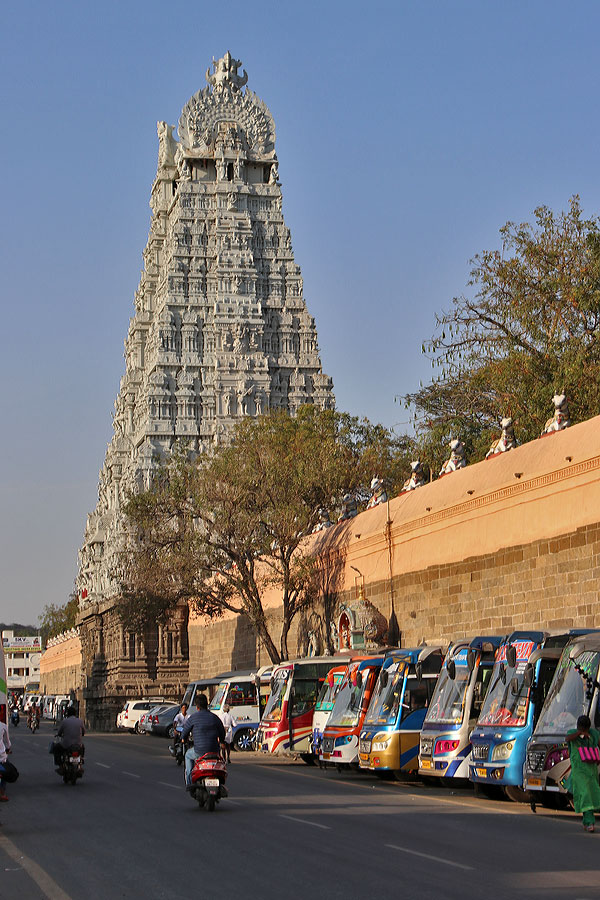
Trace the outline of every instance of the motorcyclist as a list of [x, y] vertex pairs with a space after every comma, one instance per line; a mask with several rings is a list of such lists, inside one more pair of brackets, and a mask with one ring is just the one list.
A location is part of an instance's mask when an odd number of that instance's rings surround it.
[[187, 704], [182, 703], [180, 710], [175, 716], [173, 722], [174, 732], [172, 749], [176, 751], [178, 742], [181, 741], [181, 735], [186, 722], [189, 718], [187, 711]]
[[53, 750], [55, 766], [60, 767], [62, 760], [63, 751], [79, 748], [83, 758], [85, 749], [83, 744], [82, 739], [85, 734], [85, 729], [83, 721], [77, 717], [76, 710], [71, 706], [67, 708], [65, 717], [62, 721], [57, 732], [57, 736], [60, 740], [54, 742]]
[[208, 710], [208, 701], [206, 695], [199, 693], [196, 698], [196, 711], [190, 715], [183, 728], [182, 735], [183, 741], [192, 733], [194, 744], [185, 754], [185, 779], [187, 788], [191, 787], [191, 775], [195, 761], [198, 757], [208, 753], [218, 753], [225, 750], [225, 729], [219, 717]]

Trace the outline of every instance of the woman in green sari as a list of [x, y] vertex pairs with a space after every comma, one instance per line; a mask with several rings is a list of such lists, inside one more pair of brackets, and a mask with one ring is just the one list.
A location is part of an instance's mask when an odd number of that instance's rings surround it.
[[586, 831], [594, 832], [594, 811], [600, 811], [600, 788], [597, 763], [583, 760], [579, 752], [581, 747], [598, 748], [600, 741], [600, 733], [591, 727], [589, 716], [583, 715], [577, 719], [577, 728], [567, 732], [566, 739], [568, 743], [571, 765], [571, 786], [575, 811], [583, 814], [583, 826]]

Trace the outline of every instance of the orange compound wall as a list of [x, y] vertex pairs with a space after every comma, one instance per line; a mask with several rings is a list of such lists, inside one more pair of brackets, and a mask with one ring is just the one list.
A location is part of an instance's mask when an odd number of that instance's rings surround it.
[[55, 644], [44, 651], [40, 663], [40, 690], [46, 695], [57, 695], [68, 694], [72, 690], [76, 691], [80, 688], [82, 681], [82, 659], [81, 642], [79, 637], [75, 636]]
[[[449, 640], [482, 631], [503, 633], [517, 627], [557, 628], [600, 625], [598, 584], [600, 573], [600, 416], [453, 473], [307, 539], [326, 567], [336, 571], [338, 602], [351, 601], [362, 583], [367, 597], [387, 619], [394, 608], [405, 647], [430, 639]], [[199, 675], [234, 667], [241, 668], [265, 660], [246, 622], [231, 616], [213, 623], [190, 619], [190, 671]], [[271, 619], [275, 622], [281, 599], [276, 589], [264, 599]], [[302, 650], [298, 643], [299, 620], [290, 641], [291, 652]]]

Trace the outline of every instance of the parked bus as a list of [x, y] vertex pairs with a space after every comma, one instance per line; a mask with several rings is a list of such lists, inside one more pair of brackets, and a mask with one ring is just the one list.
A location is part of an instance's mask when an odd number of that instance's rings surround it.
[[572, 638], [572, 633], [552, 635], [536, 631], [514, 631], [497, 652], [490, 685], [477, 725], [471, 736], [472, 748], [469, 778], [475, 783], [501, 786], [510, 799], [520, 802], [528, 798], [522, 787], [527, 744], [535, 727], [564, 646]]
[[449, 778], [468, 778], [471, 753], [470, 734], [477, 722], [490, 681], [497, 648], [504, 642], [505, 638], [500, 636], [480, 636], [470, 639], [457, 641], [449, 648], [428, 709], [424, 721], [420, 739], [419, 762], [419, 775]]
[[334, 705], [335, 699], [347, 668], [347, 664], [343, 664], [330, 669], [319, 693], [313, 714], [312, 733], [312, 738], [310, 746], [310, 751], [317, 760], [319, 756], [324, 730]]
[[[261, 685], [269, 684], [271, 667], [263, 667], [257, 672], [237, 672], [221, 678], [209, 706], [210, 710], [217, 715], [224, 710], [225, 705], [229, 705], [231, 714], [236, 721], [236, 725], [233, 730], [232, 745], [236, 750], [249, 750], [254, 749], [254, 741], [261, 717]], [[266, 698], [264, 692], [262, 696]]]
[[566, 731], [575, 727], [578, 717], [585, 714], [589, 716], [595, 729], [600, 727], [599, 685], [600, 655], [600, 632], [591, 632], [573, 639], [564, 648], [536, 726], [527, 748], [523, 786], [545, 805], [554, 805], [558, 799], [557, 795], [567, 793], [566, 780], [570, 772], [569, 750], [565, 741]]
[[181, 704], [186, 704], [190, 713], [194, 709], [196, 693], [206, 693], [209, 702], [214, 695], [216, 689], [223, 678], [233, 673], [225, 673], [214, 678], [200, 679], [189, 683], [186, 690]]
[[310, 750], [313, 714], [317, 699], [323, 683], [332, 667], [348, 661], [348, 657], [312, 657], [286, 662], [274, 667], [271, 679], [271, 693], [261, 720], [258, 736], [258, 747], [265, 753], [286, 754], [299, 753], [306, 763], [313, 764], [314, 758]]
[[359, 736], [384, 657], [380, 656], [373, 656], [363, 659], [353, 660], [348, 666], [323, 733], [320, 761], [336, 765], [347, 765], [358, 764], [359, 746]]
[[428, 706], [431, 699], [444, 658], [443, 648], [439, 646], [428, 646], [411, 649], [391, 650], [385, 657], [360, 735], [359, 756], [359, 768], [379, 772], [392, 772], [397, 773], [413, 771], [417, 768], [420, 733]]

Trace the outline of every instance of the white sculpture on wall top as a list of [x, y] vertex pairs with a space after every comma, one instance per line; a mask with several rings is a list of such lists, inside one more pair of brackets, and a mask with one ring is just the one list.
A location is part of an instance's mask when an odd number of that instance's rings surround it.
[[486, 459], [498, 454], [502, 453], [515, 448], [517, 444], [514, 432], [513, 421], [509, 416], [501, 420], [501, 427], [502, 431], [500, 437], [492, 443], [490, 449], [486, 455]]
[[570, 416], [567, 399], [565, 394], [558, 394], [553, 396], [554, 412], [553, 417], [547, 421], [542, 432], [542, 436], [554, 433], [567, 428], [570, 424]]
[[449, 447], [451, 451], [450, 457], [446, 460], [441, 469], [439, 475], [440, 477], [450, 473], [466, 466], [466, 459], [464, 443], [457, 439], [451, 439], [449, 443]]

